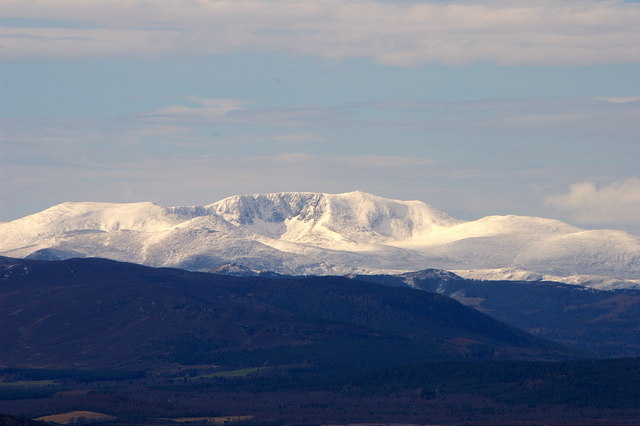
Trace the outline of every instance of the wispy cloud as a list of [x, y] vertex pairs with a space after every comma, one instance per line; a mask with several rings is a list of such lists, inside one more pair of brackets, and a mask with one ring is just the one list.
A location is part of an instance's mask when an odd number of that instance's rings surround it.
[[298, 143], [297, 151], [318, 154], [353, 154], [370, 155], [368, 162], [378, 161], [376, 155], [387, 156], [392, 153], [413, 152], [417, 159], [428, 157], [438, 160], [455, 156], [463, 159], [470, 149], [475, 150], [474, 161], [493, 160], [492, 164], [507, 161], [513, 164], [523, 164], [529, 161], [566, 162], [568, 158], [605, 158], [628, 166], [631, 156], [640, 153], [637, 141], [637, 124], [640, 119], [640, 102], [621, 103], [590, 99], [524, 99], [447, 102], [420, 102], [408, 99], [330, 106], [293, 105], [287, 106], [255, 106], [248, 100], [203, 98], [188, 96], [173, 105], [116, 119], [3, 120], [0, 140], [5, 158], [80, 158], [83, 153], [101, 158], [117, 157], [119, 150], [135, 158], [164, 155], [174, 152], [244, 154], [268, 152], [278, 153]]
[[576, 223], [587, 224], [607, 224], [611, 225], [632, 224], [640, 224], [640, 179], [634, 177], [612, 183], [608, 185], [598, 187], [593, 182], [582, 182], [571, 185], [567, 193], [551, 195], [545, 199], [545, 203], [549, 206], [568, 212]]
[[415, 157], [390, 156], [372, 155], [313, 155], [305, 153], [288, 153], [275, 156], [268, 156], [274, 161], [280, 161], [284, 163], [304, 165], [305, 167], [311, 163], [318, 164], [322, 167], [328, 166], [335, 167], [349, 166], [353, 169], [374, 169], [391, 171], [398, 168], [429, 167], [436, 165], [435, 161], [431, 159]]
[[625, 103], [636, 102], [640, 101], [640, 96], [631, 96], [627, 97], [599, 97], [594, 99], [616, 103]]
[[[1, 54], [6, 59], [39, 58], [44, 57], [127, 56], [210, 55], [232, 52], [280, 52], [333, 58], [366, 57], [382, 64], [397, 66], [411, 66], [432, 62], [459, 64], [486, 61], [508, 65], [531, 64], [541, 65], [627, 63], [640, 61], [640, 26], [640, 6], [618, 0], [602, 1], [545, 0], [533, 2], [502, 0], [475, 2], [460, 1], [438, 2], [387, 2], [379, 0], [285, 0], [263, 1], [254, 0], [186, 1], [158, 0], [151, 3], [144, 0], [108, 0], [97, 2], [70, 0], [4, 0], [3, 12], [7, 17], [24, 18], [25, 25], [13, 25], [1, 29], [2, 45]], [[76, 22], [83, 25], [28, 26], [29, 20]]]
[[636, 140], [637, 124], [640, 119], [640, 102], [634, 102], [631, 97], [624, 102], [607, 99], [564, 98], [516, 99], [490, 99], [474, 101], [442, 102], [423, 102], [407, 99], [392, 99], [359, 106], [359, 108], [371, 108], [383, 111], [401, 110], [403, 119], [385, 119], [377, 120], [378, 125], [392, 125], [408, 127], [441, 133], [454, 133], [469, 132], [486, 135], [493, 134], [502, 137], [511, 137], [515, 140], [527, 140], [534, 136], [541, 137], [561, 137], [568, 140], [581, 141], [631, 139]]
[[[328, 106], [294, 105], [283, 107], [257, 107], [248, 101], [233, 99], [212, 99], [183, 97], [193, 105], [178, 104], [134, 115], [129, 118], [144, 122], [165, 123], [198, 123], [279, 127], [314, 126], [357, 126], [417, 129], [428, 131], [449, 132], [455, 131], [512, 132], [526, 131], [530, 134], [557, 132], [569, 132], [594, 136], [635, 134], [636, 124], [640, 119], [640, 103], [626, 97], [624, 102], [616, 98], [575, 99], [493, 99], [474, 101], [440, 102], [427, 102], [408, 99], [389, 99], [375, 102]], [[385, 111], [402, 111], [402, 115], [384, 115]]]
[[155, 110], [136, 114], [130, 117], [137, 120], [160, 122], [186, 122], [197, 123], [272, 126], [292, 126], [315, 125], [330, 122], [335, 123], [344, 119], [345, 115], [349, 115], [349, 111], [343, 107], [322, 107], [310, 105], [296, 105], [289, 107], [258, 107], [251, 105], [249, 101], [234, 99], [211, 99], [188, 96], [183, 99], [197, 105], [191, 106], [178, 104]]
[[197, 105], [195, 106], [173, 105], [156, 110], [137, 114], [133, 117], [140, 119], [146, 119], [160, 121], [172, 120], [177, 121], [209, 121], [232, 120], [232, 114], [245, 110], [246, 101], [235, 99], [211, 99], [192, 96], [186, 96], [185, 99]]

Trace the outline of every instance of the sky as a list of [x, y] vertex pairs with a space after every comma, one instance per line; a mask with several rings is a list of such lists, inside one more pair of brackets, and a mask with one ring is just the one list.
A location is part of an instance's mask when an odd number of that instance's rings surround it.
[[496, 214], [517, 214], [556, 218], [586, 228], [619, 228], [640, 234], [640, 2], [616, 0], [459, 1], [381, 0], [0, 0], [0, 221], [9, 221], [65, 201], [154, 202], [163, 205], [205, 205], [236, 194], [299, 191], [339, 193], [360, 190], [394, 199], [421, 200], [465, 220]]

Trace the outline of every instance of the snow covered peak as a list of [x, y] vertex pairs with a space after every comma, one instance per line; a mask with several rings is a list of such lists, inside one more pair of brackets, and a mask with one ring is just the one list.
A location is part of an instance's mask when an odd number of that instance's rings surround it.
[[126, 203], [121, 204], [100, 202], [66, 202], [54, 206], [41, 212], [10, 222], [17, 228], [32, 231], [38, 231], [43, 234], [54, 233], [63, 233], [85, 231], [101, 231], [105, 232], [121, 230], [154, 231], [165, 229], [203, 212], [199, 212], [195, 209], [179, 211], [172, 208], [166, 208], [150, 202]]
[[239, 225], [251, 225], [258, 221], [273, 223], [279, 223], [297, 216], [302, 220], [313, 220], [315, 217], [308, 215], [316, 211], [322, 212], [326, 204], [324, 198], [326, 194], [301, 192], [285, 192], [282, 193], [241, 195], [229, 197], [208, 206], [211, 211], [221, 216], [230, 222]]
[[390, 239], [405, 239], [418, 232], [423, 232], [435, 226], [450, 226], [459, 222], [441, 211], [419, 201], [402, 201], [387, 199], [360, 191], [339, 194], [295, 192], [249, 195], [230, 197], [208, 206], [214, 212], [233, 224], [248, 226], [258, 233], [265, 235], [299, 241], [305, 236], [329, 239], [347, 239], [355, 241]]

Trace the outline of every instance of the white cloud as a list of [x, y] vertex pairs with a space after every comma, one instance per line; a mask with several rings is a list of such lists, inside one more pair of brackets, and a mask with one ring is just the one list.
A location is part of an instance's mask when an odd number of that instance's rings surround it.
[[[0, 29], [0, 54], [6, 59], [40, 58], [44, 57], [129, 56], [161, 57], [171, 55], [209, 55], [232, 52], [280, 52], [318, 56], [328, 58], [366, 57], [384, 65], [411, 66], [431, 62], [460, 65], [483, 60], [510, 65], [534, 64], [538, 65], [627, 63], [640, 61], [640, 6], [622, 1], [568, 0], [544, 0], [533, 2], [518, 2], [507, 0], [472, 2], [386, 2], [378, 0], [221, 0], [215, 1], [127, 0], [82, 1], [78, 0], [4, 0], [2, 13], [6, 16], [43, 20], [36, 26], [13, 26]], [[64, 25], [58, 21], [80, 23], [84, 25]]]
[[143, 121], [164, 122], [179, 122], [233, 124], [271, 126], [297, 126], [311, 124], [318, 124], [341, 121], [348, 112], [338, 107], [329, 108], [305, 105], [298, 105], [290, 107], [277, 107], [260, 108], [249, 106], [247, 101], [234, 99], [212, 99], [189, 96], [184, 98], [197, 106], [174, 105], [159, 109], [133, 115], [132, 117]]
[[246, 101], [235, 99], [219, 99], [203, 98], [192, 96], [188, 96], [184, 98], [198, 106], [192, 107], [181, 105], [174, 105], [156, 110], [138, 114], [135, 116], [138, 118], [156, 120], [202, 121], [217, 121], [228, 117], [235, 112], [245, 110]]
[[586, 224], [640, 224], [640, 178], [630, 178], [625, 180], [614, 182], [606, 186], [598, 187], [593, 183], [589, 182], [578, 183], [571, 185], [568, 193], [549, 196], [545, 200], [545, 204], [568, 212], [575, 222]]
[[594, 99], [615, 103], [624, 103], [635, 102], [640, 101], [640, 97], [638, 96], [631, 96], [627, 97], [600, 97]]

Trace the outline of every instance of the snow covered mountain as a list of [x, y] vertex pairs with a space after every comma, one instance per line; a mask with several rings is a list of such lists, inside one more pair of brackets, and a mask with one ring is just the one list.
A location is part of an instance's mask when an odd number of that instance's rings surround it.
[[102, 257], [156, 266], [169, 266], [195, 270], [210, 270], [224, 264], [235, 263], [256, 270], [268, 270], [288, 274], [396, 273], [431, 268], [453, 270], [465, 277], [489, 278], [552, 279], [578, 284], [611, 287], [636, 286], [640, 277], [640, 237], [627, 232], [611, 230], [585, 230], [551, 219], [517, 216], [491, 216], [473, 221], [458, 220], [420, 201], [396, 201], [357, 191], [343, 194], [305, 193], [283, 193], [233, 196], [206, 206], [188, 207], [162, 207], [152, 203], [64, 203], [27, 217], [0, 224], [0, 254], [5, 256], [57, 259], [73, 257]]

